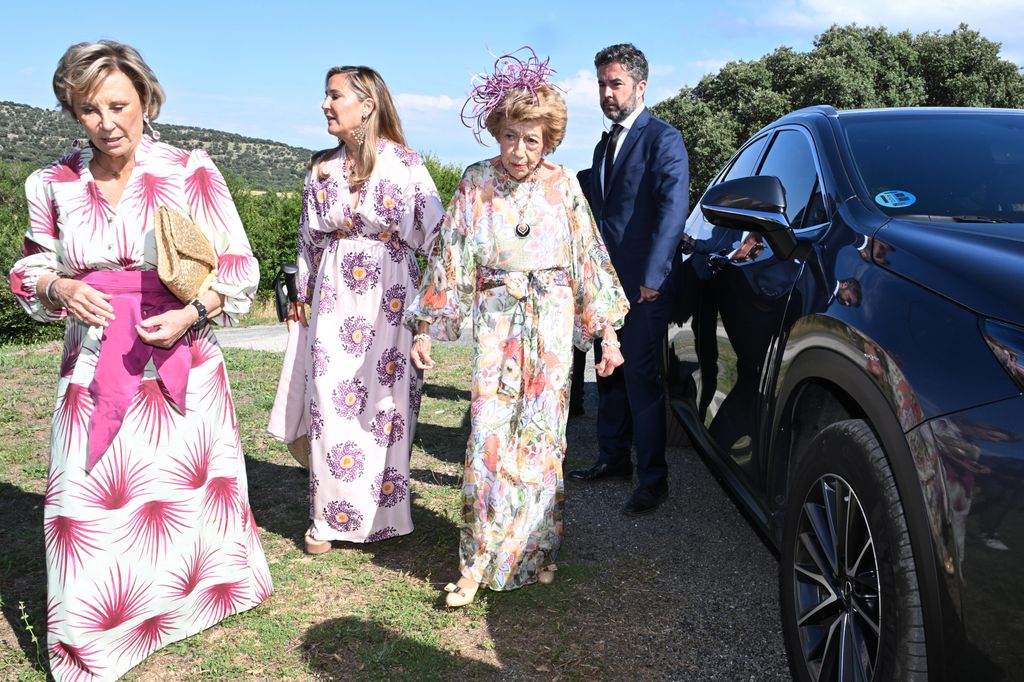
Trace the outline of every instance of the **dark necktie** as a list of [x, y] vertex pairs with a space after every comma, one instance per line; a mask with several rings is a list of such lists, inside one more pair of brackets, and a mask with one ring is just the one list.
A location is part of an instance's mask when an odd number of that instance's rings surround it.
[[603, 192], [605, 197], [607, 197], [614, 163], [615, 153], [618, 138], [624, 129], [620, 124], [616, 123], [612, 126], [606, 147], [604, 162]]

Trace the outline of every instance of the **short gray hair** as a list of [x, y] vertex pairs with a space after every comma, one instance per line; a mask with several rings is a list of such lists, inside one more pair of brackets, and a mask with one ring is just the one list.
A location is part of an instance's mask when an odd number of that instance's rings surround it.
[[620, 63], [636, 82], [646, 81], [649, 73], [647, 60], [643, 52], [630, 43], [612, 45], [601, 50], [596, 55], [594, 60], [595, 68], [599, 69], [603, 66], [613, 63]]
[[165, 99], [165, 94], [155, 75], [136, 49], [128, 45], [109, 40], [102, 40], [94, 43], [84, 42], [70, 46], [60, 60], [53, 77], [53, 90], [64, 113], [75, 121], [74, 104], [94, 90], [101, 81], [112, 72], [119, 71], [125, 74], [133, 84], [140, 98], [144, 112], [148, 114], [150, 120], [156, 120]]

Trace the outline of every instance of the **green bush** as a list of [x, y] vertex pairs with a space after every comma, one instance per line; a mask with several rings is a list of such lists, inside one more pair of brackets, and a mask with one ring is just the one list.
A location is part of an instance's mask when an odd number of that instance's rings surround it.
[[431, 176], [436, 186], [443, 205], [447, 208], [462, 176], [462, 169], [453, 164], [445, 164], [436, 158], [428, 155], [424, 157], [424, 161]]
[[301, 205], [301, 186], [290, 192], [255, 192], [248, 190], [240, 180], [229, 177], [228, 185], [254, 254], [260, 266], [260, 280], [259, 289], [261, 297], [269, 295], [272, 281], [281, 263], [296, 262], [297, 230]]
[[30, 162], [0, 161], [0, 267], [5, 281], [0, 290], [0, 344], [21, 343], [62, 338], [64, 329], [64, 323], [42, 324], [29, 317], [24, 311], [11, 292], [6, 280], [13, 264], [22, 257], [22, 247], [28, 223], [28, 215], [24, 192], [24, 181], [35, 168]]

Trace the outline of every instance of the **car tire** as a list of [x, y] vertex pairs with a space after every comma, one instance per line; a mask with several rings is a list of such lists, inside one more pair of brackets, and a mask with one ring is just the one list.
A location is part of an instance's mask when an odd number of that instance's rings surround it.
[[800, 458], [786, 508], [780, 559], [780, 604], [784, 639], [794, 680], [808, 682], [826, 680], [841, 682], [902, 680], [923, 682], [928, 679], [922, 609], [917, 574], [905, 513], [887, 457], [871, 428], [862, 420], [846, 420], [827, 426], [811, 441]]

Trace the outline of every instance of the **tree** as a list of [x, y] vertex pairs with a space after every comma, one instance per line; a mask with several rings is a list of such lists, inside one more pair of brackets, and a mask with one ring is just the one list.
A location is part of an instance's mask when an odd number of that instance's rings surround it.
[[817, 104], [829, 104], [838, 108], [933, 106], [983, 106], [1016, 108], [1024, 106], [1024, 76], [1018, 66], [999, 57], [1000, 45], [963, 25], [951, 33], [928, 32], [915, 36], [908, 32], [890, 33], [885, 27], [833, 26], [815, 39], [813, 50], [802, 54], [784, 46], [755, 61], [732, 61], [691, 88], [683, 88], [678, 95], [653, 106], [653, 112], [682, 131], [690, 154], [691, 201], [697, 198], [735, 149], [760, 128], [789, 111]]

